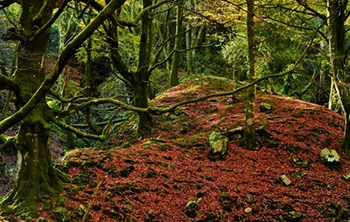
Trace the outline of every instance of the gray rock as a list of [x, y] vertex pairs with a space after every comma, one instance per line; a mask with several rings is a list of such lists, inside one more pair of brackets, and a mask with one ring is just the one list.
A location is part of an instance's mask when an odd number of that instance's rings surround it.
[[340, 162], [340, 157], [336, 150], [324, 149], [323, 149], [320, 154], [320, 158], [323, 163], [325, 164], [332, 165], [339, 164]]
[[219, 154], [223, 155], [227, 153], [227, 146], [229, 139], [226, 137], [215, 131], [213, 131], [210, 136], [209, 141], [211, 150], [213, 154]]

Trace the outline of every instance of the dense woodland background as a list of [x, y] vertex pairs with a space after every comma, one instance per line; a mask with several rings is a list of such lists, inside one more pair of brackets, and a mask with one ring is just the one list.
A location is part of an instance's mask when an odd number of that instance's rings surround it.
[[[313, 221], [319, 220], [348, 221], [350, 217], [350, 128], [348, 122], [350, 111], [349, 64], [350, 40], [350, 6], [347, 0], [76, 0], [0, 0], [0, 172], [3, 176], [0, 180], [0, 220], [53, 221], [226, 221], [260, 220]], [[324, 148], [329, 150], [328, 163], [319, 154]]]

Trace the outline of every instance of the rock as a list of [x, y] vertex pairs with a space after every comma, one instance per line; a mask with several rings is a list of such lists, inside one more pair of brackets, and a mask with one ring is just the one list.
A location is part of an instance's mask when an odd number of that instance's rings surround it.
[[223, 155], [227, 153], [227, 144], [229, 140], [228, 138], [215, 131], [213, 131], [210, 136], [209, 140], [211, 151], [214, 154], [218, 154]]
[[345, 173], [342, 177], [342, 179], [343, 179], [350, 182], [350, 172]]
[[199, 204], [201, 200], [201, 199], [200, 197], [197, 201], [191, 200], [186, 204], [186, 209], [185, 213], [188, 217], [192, 218], [196, 217], [199, 207]]
[[336, 150], [324, 149], [323, 149], [320, 154], [320, 158], [323, 163], [327, 165], [336, 165], [340, 163], [340, 157]]
[[67, 222], [70, 221], [70, 217], [66, 208], [62, 207], [57, 207], [53, 209], [52, 213], [53, 219], [55, 219], [57, 221]]
[[285, 214], [284, 218], [287, 222], [291, 222], [300, 221], [304, 216], [302, 212], [298, 211], [292, 211], [288, 212], [287, 214]]
[[309, 164], [308, 160], [303, 160], [298, 157], [294, 157], [292, 160], [294, 164], [301, 166], [307, 167]]
[[272, 105], [264, 102], [262, 102], [259, 107], [261, 112], [267, 113], [271, 113], [272, 111]]
[[285, 175], [282, 175], [279, 177], [282, 182], [287, 186], [291, 184], [291, 180]]
[[252, 208], [248, 207], [249, 208], [245, 208], [244, 212], [248, 214], [252, 212]]

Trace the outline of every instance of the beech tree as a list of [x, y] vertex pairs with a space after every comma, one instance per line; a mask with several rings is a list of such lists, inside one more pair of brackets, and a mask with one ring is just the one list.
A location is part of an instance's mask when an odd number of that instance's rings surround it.
[[[16, 210], [24, 209], [24, 211], [28, 210], [35, 205], [40, 196], [46, 194], [58, 199], [57, 192], [62, 191], [61, 179], [65, 178], [53, 167], [51, 159], [50, 151], [48, 147], [49, 131], [50, 127], [49, 122], [55, 119], [54, 113], [46, 104], [45, 97], [57, 79], [69, 58], [82, 43], [98, 28], [100, 24], [110, 16], [113, 12], [124, 4], [125, 0], [113, 0], [101, 10], [101, 12], [90, 22], [86, 28], [82, 31], [71, 41], [65, 45], [53, 67], [47, 75], [44, 67], [45, 61], [45, 54], [49, 38], [49, 30], [51, 26], [68, 4], [69, 0], [58, 1], [50, 0], [31, 0], [21, 1], [0, 1], [0, 7], [4, 8], [16, 3], [20, 5], [21, 9], [21, 14], [19, 18], [19, 26], [10, 28], [2, 37], [3, 40], [12, 41], [19, 41], [19, 45], [17, 49], [17, 63], [16, 71], [13, 76], [7, 76], [0, 73], [0, 89], [5, 89], [13, 91], [16, 96], [16, 105], [17, 111], [12, 115], [0, 122], [0, 127], [1, 141], [6, 145], [15, 147], [18, 151], [18, 167], [13, 189], [2, 202], [2, 206], [7, 205]], [[19, 124], [19, 129], [16, 136], [12, 138], [4, 135], [5, 131], [15, 124]], [[52, 13], [55, 7], [59, 7], [55, 14]]]

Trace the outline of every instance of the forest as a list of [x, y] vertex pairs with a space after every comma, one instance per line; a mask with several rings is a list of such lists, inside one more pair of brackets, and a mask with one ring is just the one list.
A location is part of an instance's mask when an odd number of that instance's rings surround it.
[[350, 2], [344, 0], [0, 0], [0, 221], [8, 222], [29, 221], [38, 222], [61, 221], [193, 221], [197, 222], [226, 221], [350, 221]]

